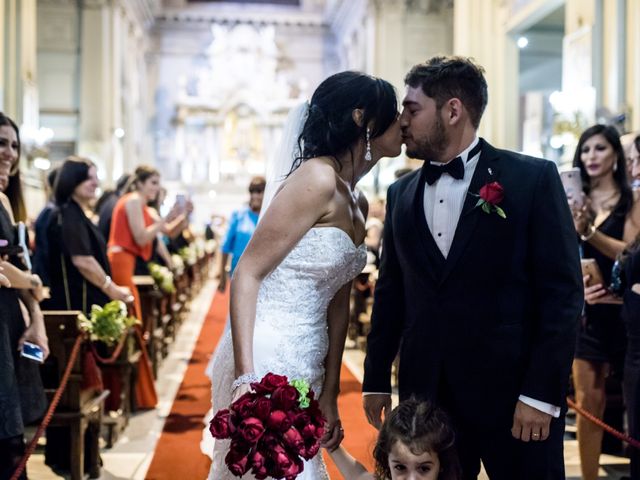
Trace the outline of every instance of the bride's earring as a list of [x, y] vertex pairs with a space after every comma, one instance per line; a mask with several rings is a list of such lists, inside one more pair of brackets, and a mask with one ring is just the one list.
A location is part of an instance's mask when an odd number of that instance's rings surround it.
[[364, 157], [365, 161], [372, 161], [371, 147], [370, 140], [370, 130], [368, 127], [366, 130], [366, 151]]
[[618, 167], [617, 163], [618, 162], [614, 163], [613, 170], [614, 173], [617, 172]]

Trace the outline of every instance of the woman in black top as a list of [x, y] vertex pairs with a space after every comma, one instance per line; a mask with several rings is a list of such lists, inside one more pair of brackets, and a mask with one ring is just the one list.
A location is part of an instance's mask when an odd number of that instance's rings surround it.
[[[625, 156], [616, 129], [610, 126], [594, 125], [582, 134], [575, 153], [573, 166], [580, 168], [585, 199], [583, 208], [574, 210], [574, 222], [582, 243], [583, 258], [594, 258], [603, 276], [605, 287], [609, 286], [613, 263], [628, 243], [634, 239], [640, 230], [640, 206], [634, 197], [627, 177]], [[575, 357], [572, 371], [577, 403], [598, 417], [603, 417], [606, 403], [605, 378], [611, 370], [621, 374], [624, 358], [626, 336], [620, 306], [607, 304], [586, 304], [583, 324], [578, 333]], [[585, 480], [595, 480], [597, 476], [603, 431], [579, 415], [577, 423], [582, 475]]]
[[[35, 276], [26, 271], [16, 255], [0, 258], [4, 274], [11, 283], [13, 288], [0, 287], [0, 479], [9, 478], [14, 472], [24, 453], [24, 425], [38, 420], [43, 414], [46, 408], [46, 400], [37, 363], [20, 355], [20, 348], [24, 340], [36, 344], [42, 348], [45, 358], [48, 354], [48, 344], [42, 315], [36, 300], [27, 288], [38, 287]], [[15, 175], [20, 153], [20, 142], [18, 128], [9, 118], [0, 113], [0, 192], [7, 192], [9, 196], [0, 193], [0, 239], [5, 246], [16, 246], [16, 236], [12, 205], [24, 205], [19, 186], [7, 191], [8, 186], [19, 179], [10, 177], [10, 172]], [[20, 297], [29, 311], [29, 325], [27, 328], [19, 302]], [[22, 473], [21, 479], [26, 477], [26, 473]]]
[[102, 306], [111, 300], [130, 301], [130, 293], [127, 289], [116, 285], [111, 281], [109, 264], [106, 254], [106, 242], [97, 228], [84, 213], [90, 210], [90, 202], [95, 199], [95, 194], [98, 184], [96, 167], [90, 160], [77, 157], [69, 157], [61, 166], [54, 188], [54, 192], [57, 208], [51, 216], [47, 230], [48, 237], [51, 287], [51, 309], [74, 309], [89, 313], [93, 304]]

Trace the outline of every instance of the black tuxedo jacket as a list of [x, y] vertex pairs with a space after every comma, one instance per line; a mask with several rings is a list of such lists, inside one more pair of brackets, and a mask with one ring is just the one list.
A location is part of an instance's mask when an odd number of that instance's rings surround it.
[[[389, 188], [380, 274], [376, 287], [371, 330], [368, 339], [363, 392], [390, 392], [391, 365], [400, 350], [399, 387], [401, 399], [413, 395], [438, 401], [477, 425], [497, 420], [496, 415], [510, 422], [518, 396], [523, 395], [558, 406], [563, 405], [574, 348], [577, 323], [583, 304], [583, 291], [577, 238], [563, 188], [555, 165], [551, 162], [497, 149], [482, 140], [482, 150], [463, 208], [448, 257], [443, 257], [428, 228], [423, 207], [424, 183], [422, 168], [403, 177]], [[504, 220], [496, 213], [486, 214], [477, 204], [480, 187], [496, 180], [504, 187], [504, 198], [500, 205], [508, 216]]]

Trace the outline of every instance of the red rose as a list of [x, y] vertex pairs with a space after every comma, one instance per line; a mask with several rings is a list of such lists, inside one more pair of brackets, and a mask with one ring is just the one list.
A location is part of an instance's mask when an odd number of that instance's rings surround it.
[[304, 458], [307, 460], [309, 460], [315, 456], [319, 451], [320, 447], [320, 442], [318, 441], [313, 441], [315, 442], [306, 444], [306, 450]]
[[265, 467], [265, 463], [267, 459], [264, 455], [257, 450], [254, 450], [249, 457], [249, 461], [251, 462], [251, 468], [257, 470], [261, 470]]
[[288, 380], [286, 376], [277, 375], [272, 373], [267, 373], [259, 383], [252, 383], [251, 385], [255, 392], [259, 394], [270, 393], [274, 392], [278, 388], [283, 386], [288, 385]]
[[240, 418], [244, 418], [249, 417], [253, 415], [253, 408], [254, 402], [257, 396], [255, 393], [249, 392], [243, 395], [231, 404], [230, 408], [240, 416]]
[[225, 458], [225, 462], [231, 473], [236, 476], [240, 476], [244, 475], [247, 471], [249, 466], [248, 455], [237, 451], [231, 448]]
[[299, 455], [305, 448], [305, 444], [303, 439], [299, 431], [295, 427], [291, 427], [283, 434], [283, 438], [285, 445], [289, 447], [293, 452]]
[[324, 433], [324, 429], [321, 427], [317, 427], [311, 423], [304, 425], [300, 431], [304, 439], [313, 439], [320, 438]]
[[269, 398], [265, 397], [259, 397], [254, 403], [253, 407], [254, 415], [264, 421], [268, 419], [271, 412], [272, 406], [272, 402]]
[[274, 455], [275, 469], [275, 477], [280, 478], [284, 478], [288, 480], [295, 479], [297, 475], [303, 471], [303, 462], [298, 458], [292, 458], [286, 453], [279, 454]]
[[280, 444], [281, 439], [279, 434], [275, 434], [269, 430], [263, 435], [260, 441], [260, 447], [268, 450], [272, 450], [275, 446]]
[[288, 413], [289, 417], [293, 424], [296, 428], [301, 429], [306, 425], [311, 424], [311, 418], [306, 410], [299, 411], [289, 411]]
[[490, 204], [495, 205], [501, 203], [504, 197], [504, 190], [502, 186], [499, 182], [493, 182], [486, 184], [481, 188], [479, 192], [480, 198]]
[[210, 423], [209, 429], [213, 437], [219, 439], [225, 439], [230, 437], [234, 433], [236, 429], [232, 421], [234, 413], [227, 409], [224, 409], [217, 412]]
[[250, 444], [255, 444], [265, 432], [265, 428], [262, 422], [258, 418], [250, 417], [245, 419], [240, 423], [238, 427], [238, 431], [243, 440]]
[[298, 401], [299, 393], [297, 389], [290, 385], [286, 385], [278, 388], [272, 393], [272, 400], [275, 406], [283, 410], [287, 411], [291, 409], [297, 405]]
[[267, 422], [268, 428], [274, 430], [278, 432], [283, 432], [287, 430], [291, 427], [291, 422], [286, 413], [280, 410], [272, 411]]
[[[293, 461], [284, 449], [282, 447], [278, 449], [274, 449], [272, 455], [272, 459], [274, 463], [275, 470], [276, 476], [281, 478], [285, 475], [281, 473], [288, 469], [293, 463]], [[272, 474], [275, 472], [271, 472]]]

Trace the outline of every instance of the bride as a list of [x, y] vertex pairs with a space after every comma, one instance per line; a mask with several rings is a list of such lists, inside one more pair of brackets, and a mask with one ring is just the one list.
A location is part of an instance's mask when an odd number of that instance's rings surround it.
[[[308, 104], [304, 104], [290, 112], [280, 148], [268, 179], [262, 216], [255, 232], [236, 268], [231, 286], [231, 330], [223, 335], [212, 362], [213, 412], [225, 407], [250, 389], [249, 383], [256, 381], [269, 372], [307, 380], [318, 398], [327, 422], [323, 446], [329, 449], [337, 448], [343, 437], [337, 405], [340, 367], [347, 328], [351, 280], [365, 267], [366, 251], [363, 243], [368, 206], [365, 197], [355, 189], [356, 183], [384, 156], [399, 156], [402, 142], [394, 87], [384, 80], [356, 72], [341, 72], [328, 78], [319, 85]], [[229, 447], [228, 441], [215, 440], [210, 478], [218, 480], [233, 478], [223, 462]], [[299, 480], [317, 480], [329, 478], [320, 454], [306, 464]]]

